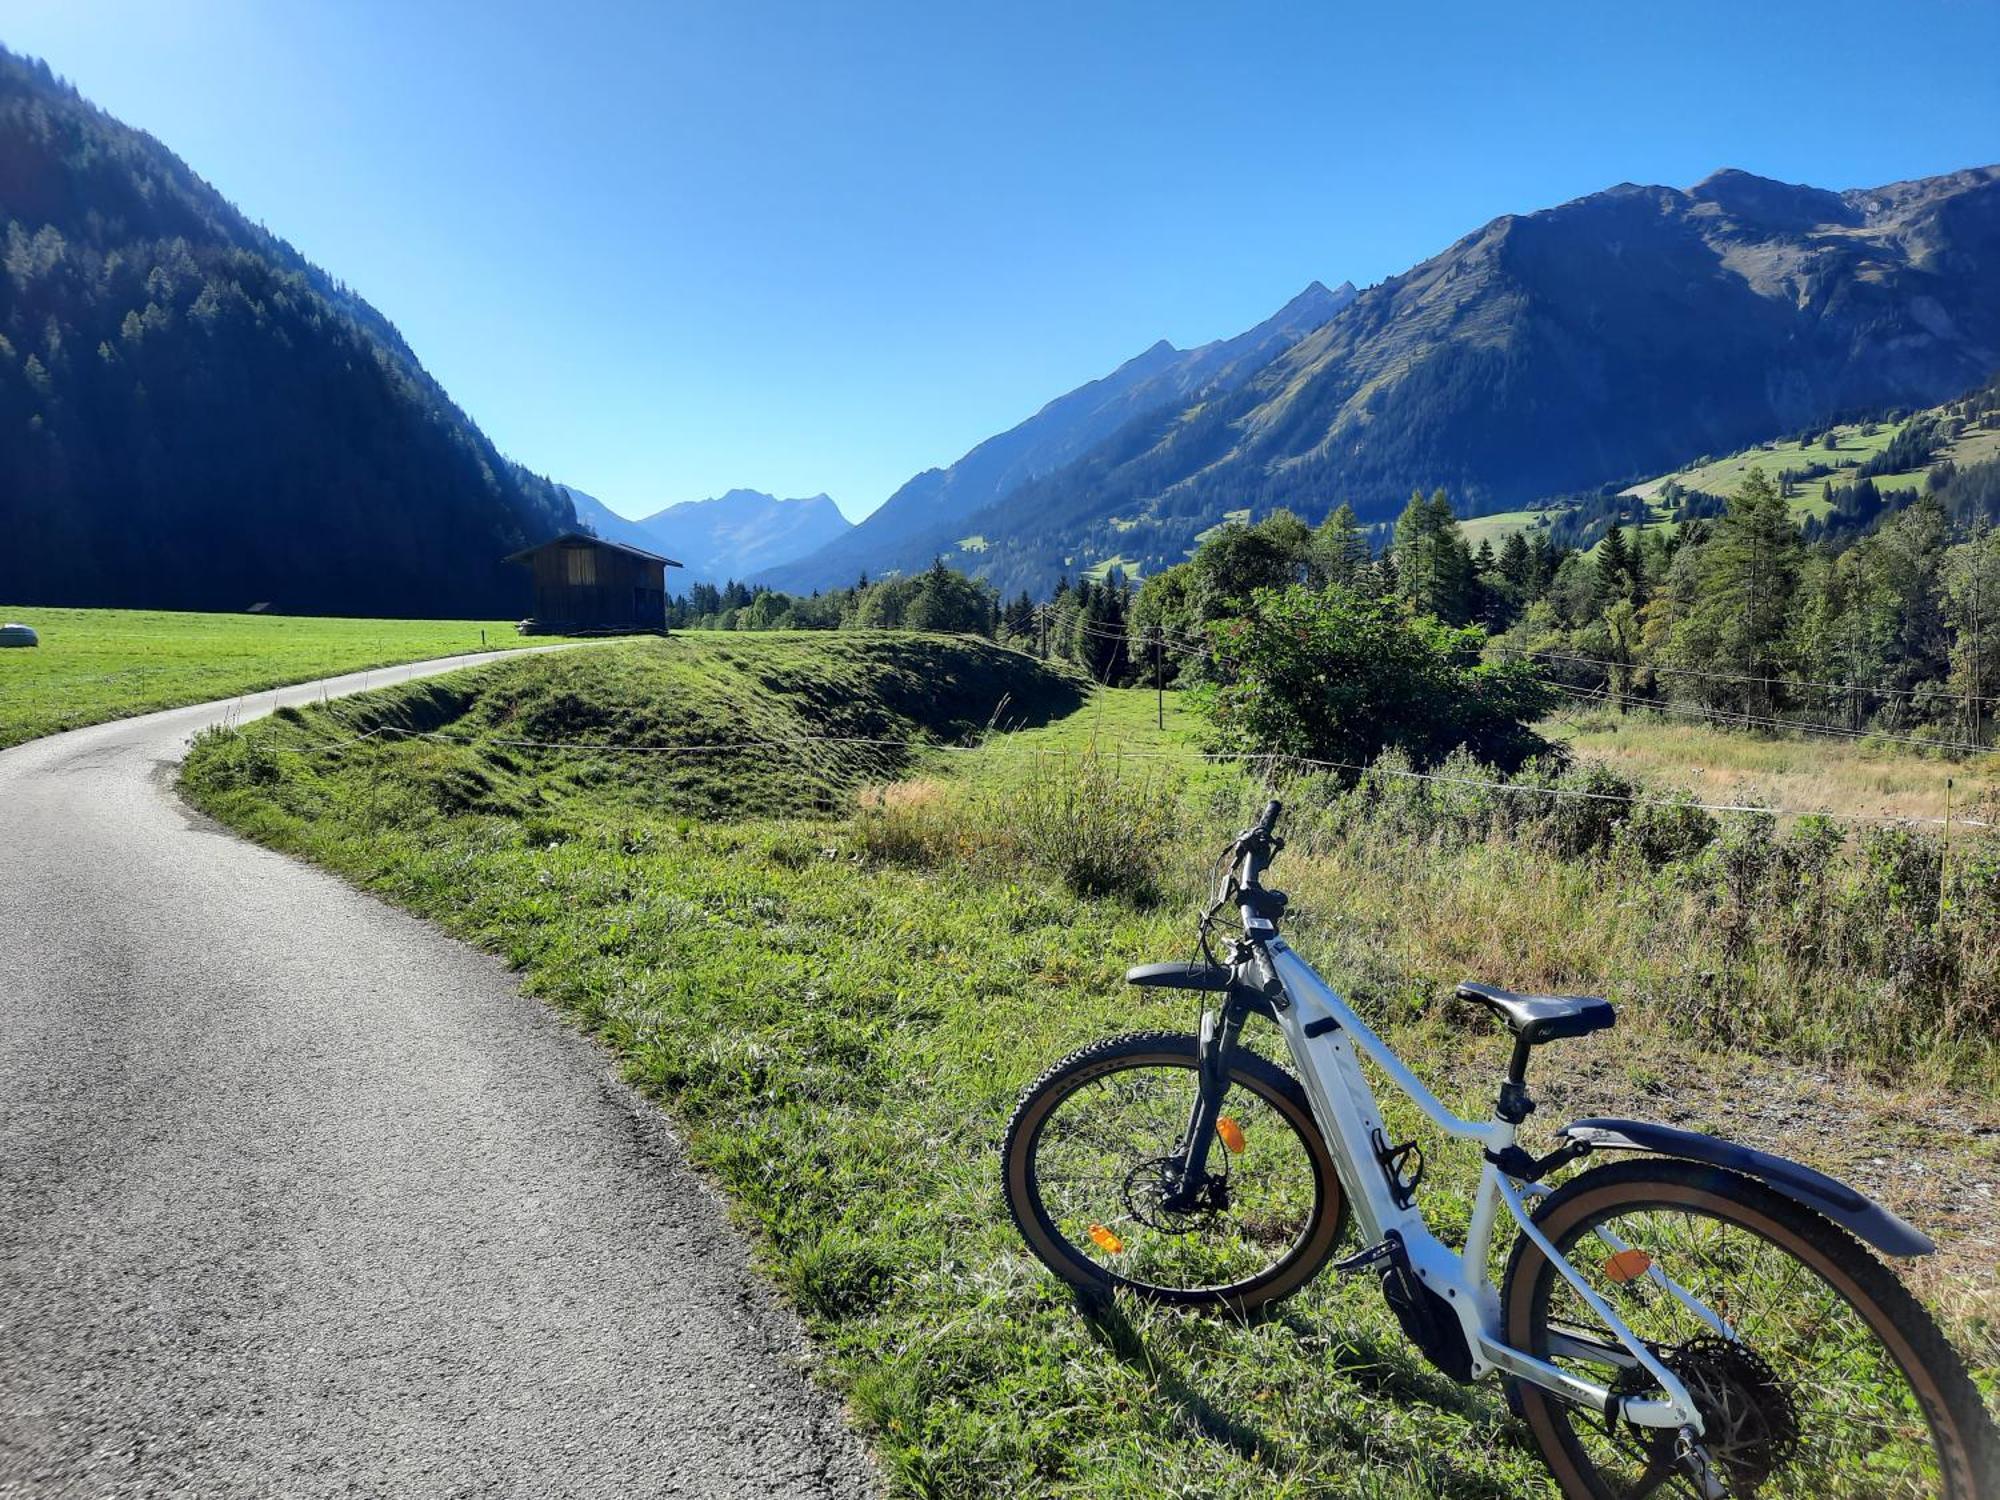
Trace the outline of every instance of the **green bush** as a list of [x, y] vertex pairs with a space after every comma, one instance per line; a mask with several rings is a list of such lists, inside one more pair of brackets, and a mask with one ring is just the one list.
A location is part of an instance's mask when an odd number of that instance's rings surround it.
[[1446, 626], [1401, 604], [1332, 584], [1319, 592], [1297, 586], [1256, 590], [1248, 614], [1211, 626], [1220, 680], [1197, 688], [1195, 702], [1211, 721], [1218, 750], [1269, 753], [1331, 762], [1352, 777], [1388, 748], [1401, 749], [1419, 768], [1436, 765], [1462, 746], [1478, 762], [1511, 768], [1552, 748], [1526, 726], [1549, 710], [1555, 694], [1525, 662], [1481, 663], [1482, 630]]

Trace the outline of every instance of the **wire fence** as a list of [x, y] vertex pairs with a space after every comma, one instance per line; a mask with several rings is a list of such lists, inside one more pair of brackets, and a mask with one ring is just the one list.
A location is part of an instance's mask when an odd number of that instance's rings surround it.
[[975, 743], [872, 736], [803, 735], [683, 744], [655, 744], [558, 740], [494, 734], [457, 735], [380, 724], [346, 739], [315, 742], [315, 750], [332, 751], [382, 737], [413, 739], [471, 749], [498, 747], [564, 754], [635, 756], [676, 759], [770, 752], [794, 753], [834, 750], [880, 752], [877, 764], [888, 770], [924, 754], [969, 755], [990, 758], [1013, 754], [1050, 757], [1072, 754], [1197, 766], [1236, 765], [1261, 774], [1267, 782], [1310, 771], [1336, 772], [1357, 779], [1375, 777], [1484, 790], [1509, 795], [1602, 802], [1657, 809], [1690, 809], [1719, 814], [1756, 815], [1791, 819], [1813, 817], [1858, 824], [1990, 828], [1990, 821], [1962, 815], [1939, 816], [1818, 809], [1795, 809], [1763, 803], [1710, 801], [1690, 796], [1660, 796], [1526, 782], [1272, 752], [1204, 752], [1186, 748], [1063, 746], [1032, 737], [1036, 731], [1014, 731], [991, 735]]

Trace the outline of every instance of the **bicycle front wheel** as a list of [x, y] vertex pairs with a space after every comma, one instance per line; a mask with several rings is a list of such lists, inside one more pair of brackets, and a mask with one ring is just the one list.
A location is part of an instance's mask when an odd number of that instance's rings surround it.
[[[1689, 1391], [1705, 1428], [1692, 1453], [1680, 1451], [1675, 1432], [1636, 1428], [1566, 1404], [1524, 1381], [1517, 1385], [1523, 1412], [1554, 1478], [1572, 1500], [1716, 1493], [1784, 1499], [1995, 1500], [1992, 1426], [1962, 1363], [1925, 1310], [1883, 1264], [1826, 1219], [1751, 1179], [1686, 1162], [1646, 1159], [1598, 1168], [1570, 1182], [1541, 1206], [1534, 1219], [1559, 1252]], [[1658, 1389], [1542, 1251], [1522, 1235], [1511, 1256], [1503, 1297], [1509, 1342], [1623, 1395], [1647, 1396]]]
[[1297, 1080], [1253, 1052], [1239, 1051], [1232, 1056], [1206, 1183], [1192, 1202], [1177, 1194], [1176, 1159], [1198, 1090], [1198, 1042], [1193, 1036], [1145, 1032], [1099, 1042], [1058, 1063], [1022, 1096], [1002, 1150], [1007, 1206], [1030, 1248], [1042, 1262], [1077, 1289], [1099, 1296], [1122, 1288], [1162, 1303], [1224, 1306], [1243, 1314], [1291, 1294], [1311, 1279], [1340, 1240], [1346, 1207], [1332, 1163]]

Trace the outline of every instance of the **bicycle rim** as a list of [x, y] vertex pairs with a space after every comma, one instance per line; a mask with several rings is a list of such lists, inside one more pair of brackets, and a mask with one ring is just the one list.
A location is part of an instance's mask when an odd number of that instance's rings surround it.
[[1104, 1281], [1170, 1300], [1221, 1300], [1266, 1283], [1306, 1253], [1322, 1224], [1327, 1205], [1323, 1169], [1292, 1111], [1297, 1106], [1240, 1072], [1233, 1073], [1209, 1167], [1217, 1184], [1193, 1207], [1171, 1208], [1173, 1163], [1198, 1085], [1193, 1057], [1154, 1053], [1109, 1059], [1101, 1066], [1080, 1069], [1043, 1109], [1028, 1146], [1027, 1185], [1037, 1217], [1069, 1257]]

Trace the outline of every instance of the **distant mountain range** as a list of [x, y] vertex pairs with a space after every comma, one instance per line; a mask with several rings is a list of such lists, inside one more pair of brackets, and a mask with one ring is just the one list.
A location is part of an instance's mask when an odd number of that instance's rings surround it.
[[0, 597], [16, 603], [111, 605], [395, 615], [486, 616], [525, 610], [526, 576], [502, 557], [571, 524], [571, 507], [550, 483], [507, 461], [431, 378], [391, 324], [373, 307], [239, 212], [157, 141], [95, 109], [41, 64], [0, 51], [0, 491]]
[[[1148, 572], [1181, 560], [1200, 533], [1229, 514], [1289, 507], [1315, 521], [1344, 498], [1368, 521], [1391, 517], [1413, 488], [1445, 487], [1462, 513], [1482, 513], [1669, 470], [1691, 459], [1855, 412], [1934, 403], [1977, 384], [2000, 366], [2000, 168], [1988, 167], [1841, 194], [1722, 170], [1689, 190], [1622, 185], [1543, 212], [1501, 217], [1419, 266], [1372, 288], [1228, 386], [1139, 413], [1083, 453], [981, 507], [890, 538], [867, 559], [873, 572], [919, 568], [937, 554], [1012, 591], [1115, 560]], [[838, 582], [819, 556], [769, 574], [773, 583]], [[857, 548], [870, 528], [865, 521], [841, 546]]]
[[675, 504], [637, 521], [623, 517], [582, 491], [564, 487], [575, 506], [579, 521], [597, 535], [668, 556], [683, 564], [684, 571], [670, 575], [669, 586], [677, 592], [690, 583], [739, 580], [813, 552], [854, 528], [826, 494], [785, 500], [762, 492], [738, 488], [712, 499]]
[[1279, 354], [1328, 321], [1358, 295], [1350, 282], [1332, 290], [1315, 281], [1268, 319], [1237, 336], [1183, 351], [1162, 339], [1109, 374], [1052, 400], [1020, 424], [978, 445], [949, 467], [928, 470], [910, 480], [869, 516], [831, 544], [759, 576], [758, 581], [794, 592], [849, 585], [863, 571], [911, 567], [923, 549], [944, 550], [964, 533], [958, 523], [1011, 494], [1019, 486], [1072, 462], [1134, 419], [1168, 406], [1176, 409], [1201, 396], [1235, 389]]
[[0, 50], [0, 597], [16, 602], [421, 615], [499, 614], [526, 608], [526, 577], [503, 556], [580, 522], [689, 564], [674, 582], [745, 576], [798, 592], [925, 566], [937, 555], [1012, 592], [1115, 563], [1145, 574], [1179, 561], [1221, 519], [1289, 507], [1314, 521], [1345, 499], [1369, 522], [1391, 517], [1413, 488], [1445, 487], [1462, 514], [1485, 514], [1622, 485], [1789, 431], [1950, 398], [2000, 371], [2000, 167], [1838, 193], [1725, 170], [1686, 190], [1625, 184], [1541, 212], [1503, 217], [1366, 292], [1315, 284], [1245, 334], [1184, 351], [1162, 342], [901, 489], [857, 527], [828, 502], [735, 491], [629, 522], [506, 459], [434, 381], [383, 314], [235, 209], [160, 143], [98, 111], [40, 64]]

